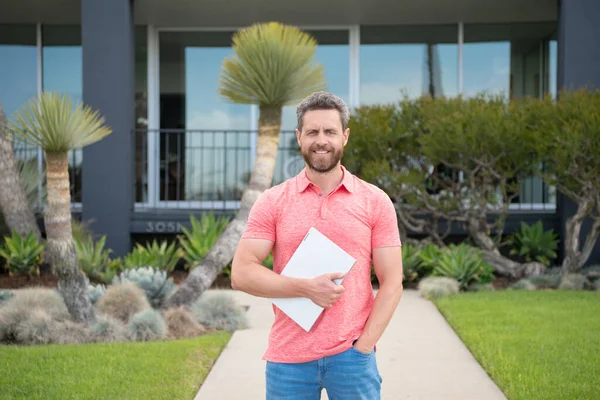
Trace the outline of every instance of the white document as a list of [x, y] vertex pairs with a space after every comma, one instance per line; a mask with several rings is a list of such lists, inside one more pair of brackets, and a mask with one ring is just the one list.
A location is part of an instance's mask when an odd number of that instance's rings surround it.
[[[327, 273], [338, 272], [347, 273], [357, 261], [332, 241], [312, 226], [303, 240], [281, 273], [282, 276], [310, 279]], [[279, 298], [271, 299], [274, 305], [276, 306], [308, 332], [324, 309], [313, 302], [309, 298], [297, 297], [295, 298]], [[334, 280], [335, 284], [340, 284], [342, 279]]]

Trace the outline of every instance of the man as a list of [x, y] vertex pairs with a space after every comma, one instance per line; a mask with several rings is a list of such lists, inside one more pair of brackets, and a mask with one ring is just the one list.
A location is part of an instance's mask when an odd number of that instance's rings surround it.
[[[324, 387], [330, 400], [366, 399], [371, 400], [380, 398], [381, 379], [375, 357], [375, 345], [387, 326], [399, 302], [402, 291], [402, 255], [396, 214], [392, 202], [383, 191], [351, 174], [339, 163], [350, 134], [348, 127], [349, 110], [340, 98], [327, 92], [316, 92], [304, 99], [297, 109], [297, 140], [307, 167], [297, 176], [267, 190], [258, 198], [249, 215], [247, 227], [239, 243], [232, 265], [232, 288], [257, 296], [271, 298], [306, 297], [325, 309], [308, 333], [274, 306], [275, 320], [270, 333], [268, 348], [263, 358], [267, 361], [266, 374], [267, 400], [284, 399], [318, 400]], [[326, 274], [312, 279], [299, 279], [281, 276], [281, 272], [311, 226], [319, 230], [358, 261], [346, 276], [341, 273]], [[370, 277], [372, 263], [381, 287], [374, 299]], [[265, 268], [260, 263], [273, 251], [274, 271]], [[338, 285], [332, 281], [344, 277], [342, 284]]]

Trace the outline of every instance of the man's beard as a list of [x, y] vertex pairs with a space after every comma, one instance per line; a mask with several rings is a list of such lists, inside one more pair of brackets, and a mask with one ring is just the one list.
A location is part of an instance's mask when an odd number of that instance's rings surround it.
[[[337, 150], [337, 151], [332, 148], [313, 146], [306, 152], [302, 152], [302, 155], [308, 166], [312, 170], [319, 173], [326, 173], [332, 170], [336, 167], [338, 163], [341, 159], [343, 154], [343, 149]], [[329, 151], [328, 155], [322, 156], [318, 155], [313, 151]]]

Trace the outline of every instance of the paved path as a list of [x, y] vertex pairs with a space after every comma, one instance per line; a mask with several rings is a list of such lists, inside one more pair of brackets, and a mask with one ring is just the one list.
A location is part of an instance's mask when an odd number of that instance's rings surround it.
[[[377, 360], [382, 379], [382, 400], [506, 400], [506, 398], [473, 357], [432, 303], [420, 297], [416, 291], [405, 290], [399, 306], [388, 327], [378, 344]], [[273, 318], [270, 301], [235, 291], [230, 291], [242, 305], [250, 306], [248, 313], [250, 328], [235, 332], [198, 393], [195, 400], [224, 400], [253, 399], [260, 400], [265, 398], [264, 363], [261, 359], [267, 345], [268, 334]], [[328, 399], [324, 390], [322, 399]]]

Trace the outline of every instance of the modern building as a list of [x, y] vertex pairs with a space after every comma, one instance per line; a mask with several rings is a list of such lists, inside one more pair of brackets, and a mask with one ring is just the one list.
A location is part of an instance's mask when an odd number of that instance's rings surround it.
[[[231, 104], [217, 95], [220, 64], [231, 52], [231, 36], [238, 28], [266, 20], [296, 25], [313, 34], [319, 42], [317, 59], [324, 65], [330, 91], [340, 95], [351, 107], [398, 100], [404, 92], [413, 97], [428, 91], [448, 96], [486, 91], [514, 97], [552, 93], [564, 85], [600, 84], [600, 2], [596, 0], [370, 0], [291, 1], [257, 0], [247, 1], [177, 0], [59, 0], [11, 2], [0, 0], [0, 99], [8, 116], [41, 91], [61, 91], [98, 109], [115, 132], [100, 142], [71, 154], [73, 208], [99, 232], [108, 234], [108, 245], [119, 255], [129, 250], [133, 239], [143, 235], [175, 234], [190, 216], [204, 210], [235, 211], [253, 163], [258, 112], [257, 107]], [[523, 182], [523, 193], [513, 205], [507, 228], [510, 232], [522, 221], [544, 220], [545, 226], [563, 232], [566, 218], [573, 213], [573, 205], [536, 177]], [[275, 184], [295, 174], [302, 165], [294, 140], [295, 108], [289, 107], [284, 110], [283, 127]], [[42, 165], [42, 152], [19, 144], [16, 153]], [[600, 249], [591, 258], [600, 261]]]

